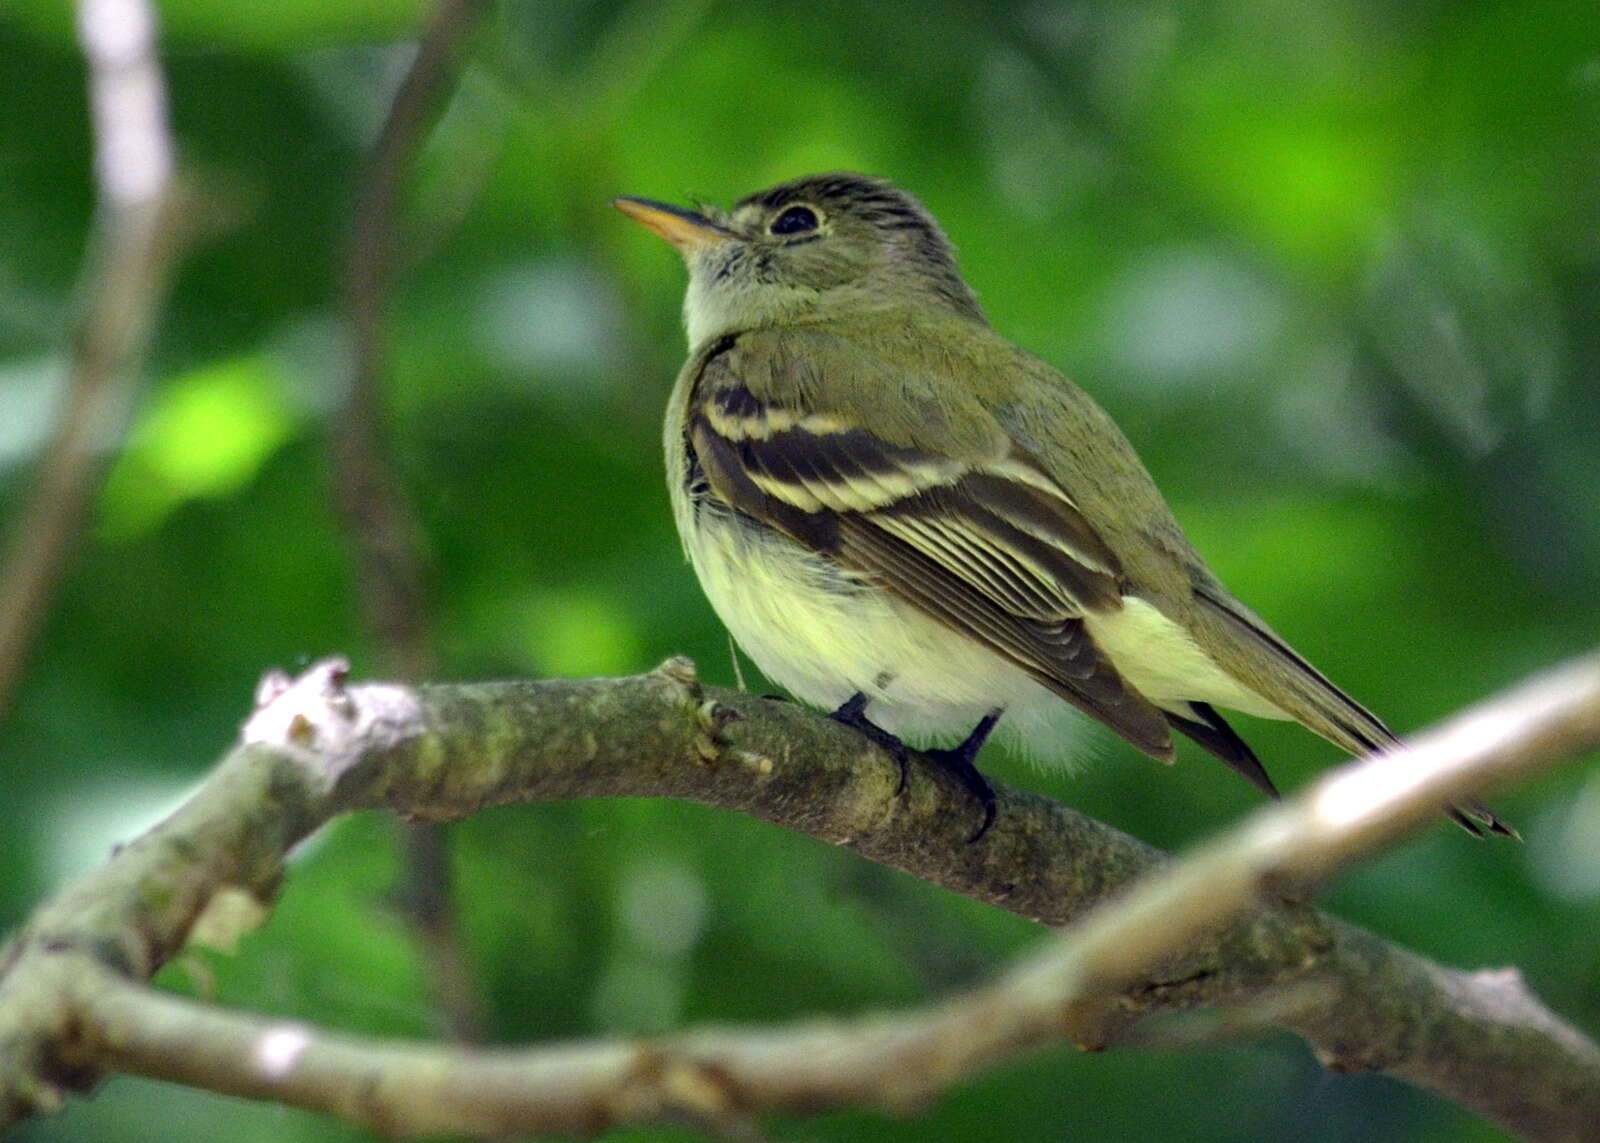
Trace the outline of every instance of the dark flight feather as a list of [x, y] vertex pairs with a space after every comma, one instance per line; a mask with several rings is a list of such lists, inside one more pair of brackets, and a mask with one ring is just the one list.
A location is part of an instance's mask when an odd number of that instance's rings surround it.
[[1275, 799], [1280, 795], [1263, 765], [1253, 751], [1211, 705], [1203, 702], [1191, 701], [1188, 705], [1195, 718], [1186, 718], [1169, 711], [1162, 711], [1169, 723], [1244, 777], [1265, 794]]
[[[1085, 609], [1121, 606], [1113, 556], [1067, 500], [991, 472], [967, 471], [947, 460], [888, 444], [859, 429], [814, 432], [798, 426], [774, 429], [785, 421], [736, 385], [705, 394], [691, 417], [688, 442], [712, 491], [732, 508], [877, 581], [934, 619], [983, 644], [1144, 751], [1165, 761], [1172, 758], [1171, 734], [1162, 712], [1128, 685], [1095, 646], [1080, 619]], [[817, 503], [846, 507], [817, 512]]]

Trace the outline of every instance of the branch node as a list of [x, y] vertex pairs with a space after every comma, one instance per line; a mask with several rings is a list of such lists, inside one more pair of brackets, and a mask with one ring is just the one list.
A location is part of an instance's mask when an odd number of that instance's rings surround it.
[[734, 1104], [727, 1077], [706, 1066], [685, 1060], [669, 1060], [660, 1078], [660, 1090], [671, 1107], [705, 1118], [719, 1119], [729, 1114]]
[[648, 1045], [640, 1045], [632, 1073], [620, 1088], [614, 1113], [620, 1121], [659, 1120], [670, 1115], [684, 1116], [696, 1121], [719, 1122], [733, 1113], [737, 1102], [730, 1077], [714, 1066], [661, 1051]]
[[1511, 1019], [1541, 1007], [1537, 997], [1529, 987], [1523, 974], [1517, 967], [1506, 967], [1480, 970], [1467, 975], [1469, 985], [1481, 1004], [1502, 1019]]
[[733, 753], [734, 759], [742, 765], [764, 776], [771, 775], [774, 770], [774, 763], [772, 759], [764, 755], [752, 751], [738, 750]]
[[374, 750], [415, 738], [425, 730], [416, 693], [409, 688], [393, 685], [371, 685], [361, 688], [359, 696], [345, 685], [350, 665], [342, 658], [329, 658], [312, 665], [266, 706], [254, 711], [241, 728], [242, 744], [287, 749], [323, 793], [343, 780]]
[[1483, 987], [1520, 994], [1527, 993], [1525, 980], [1521, 971], [1512, 965], [1500, 968], [1480, 970], [1471, 974], [1473, 981]]
[[708, 765], [716, 761], [727, 744], [722, 732], [731, 723], [742, 720], [744, 716], [732, 707], [708, 699], [699, 704], [696, 711], [699, 731], [696, 737], [696, 751], [701, 761]]
[[187, 944], [211, 948], [233, 956], [241, 939], [264, 923], [270, 912], [270, 906], [247, 888], [237, 885], [223, 885], [212, 894], [191, 927]]
[[288, 690], [292, 684], [292, 677], [285, 671], [280, 668], [272, 668], [265, 672], [258, 682], [254, 693], [252, 711], [258, 711], [269, 705], [278, 697]]
[[727, 725], [744, 719], [744, 715], [732, 707], [712, 700], [701, 704], [700, 711], [704, 723], [711, 732], [720, 733]]
[[292, 744], [308, 750], [315, 744], [315, 730], [311, 722], [304, 713], [297, 712], [291, 718], [286, 729], [285, 736], [286, 740]]
[[348, 660], [340, 655], [317, 661], [307, 671], [304, 677], [316, 680], [324, 697], [332, 700], [347, 699], [346, 683], [349, 677], [351, 668]]
[[675, 656], [668, 659], [658, 666], [653, 673], [689, 690], [695, 700], [699, 701], [703, 691], [703, 686], [699, 677], [697, 668], [693, 660], [685, 656]]

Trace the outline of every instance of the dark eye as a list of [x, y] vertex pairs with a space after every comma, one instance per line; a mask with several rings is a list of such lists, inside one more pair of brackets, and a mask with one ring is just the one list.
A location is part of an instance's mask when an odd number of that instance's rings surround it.
[[811, 208], [804, 206], [791, 206], [780, 213], [770, 226], [770, 232], [775, 235], [788, 235], [815, 230], [819, 224], [818, 216]]

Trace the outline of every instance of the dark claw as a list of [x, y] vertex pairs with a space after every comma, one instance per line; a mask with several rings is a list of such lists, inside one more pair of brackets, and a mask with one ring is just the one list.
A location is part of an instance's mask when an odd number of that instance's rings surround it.
[[874, 730], [882, 730], [865, 719], [864, 710], [869, 700], [864, 692], [858, 691], [831, 713], [829, 717], [843, 724], [859, 730], [869, 726]]
[[897, 797], [905, 791], [908, 785], [909, 759], [907, 748], [899, 738], [873, 723], [865, 717], [864, 711], [869, 700], [863, 692], [858, 692], [830, 714], [830, 718], [859, 732], [888, 753], [896, 762], [899, 768], [899, 780], [895, 793]]
[[996, 796], [991, 785], [974, 764], [974, 760], [1001, 716], [1001, 710], [994, 710], [985, 716], [958, 746], [948, 749], [931, 749], [923, 752], [924, 756], [956, 777], [983, 807], [984, 815], [979, 828], [968, 839], [969, 844], [979, 841], [988, 831], [995, 820], [997, 811]]
[[[948, 749], [932, 749], [921, 752], [922, 756], [957, 779], [978, 802], [983, 810], [983, 819], [978, 829], [967, 839], [969, 844], [980, 840], [994, 824], [997, 812], [997, 800], [992, 786], [976, 767], [974, 760], [1001, 717], [1002, 711], [997, 709], [988, 713], [958, 746]], [[907, 789], [909, 772], [909, 752], [899, 738], [868, 720], [864, 713], [869, 700], [863, 692], [857, 692], [828, 717], [860, 732], [891, 755], [900, 766], [900, 779], [896, 792], [897, 797]]]

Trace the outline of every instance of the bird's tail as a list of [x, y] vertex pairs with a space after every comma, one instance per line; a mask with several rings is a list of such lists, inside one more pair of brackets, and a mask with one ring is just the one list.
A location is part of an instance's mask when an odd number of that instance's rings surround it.
[[[1197, 597], [1225, 620], [1225, 625], [1238, 637], [1249, 641], [1255, 651], [1267, 651], [1279, 664], [1290, 668], [1287, 687], [1276, 688], [1270, 699], [1287, 714], [1321, 736], [1357, 756], [1401, 745], [1401, 740], [1388, 726], [1322, 674], [1249, 610], [1225, 593], [1196, 587]], [[1469, 800], [1447, 807], [1447, 814], [1467, 831], [1481, 837], [1486, 832], [1519, 839], [1517, 831], [1481, 802]]]

